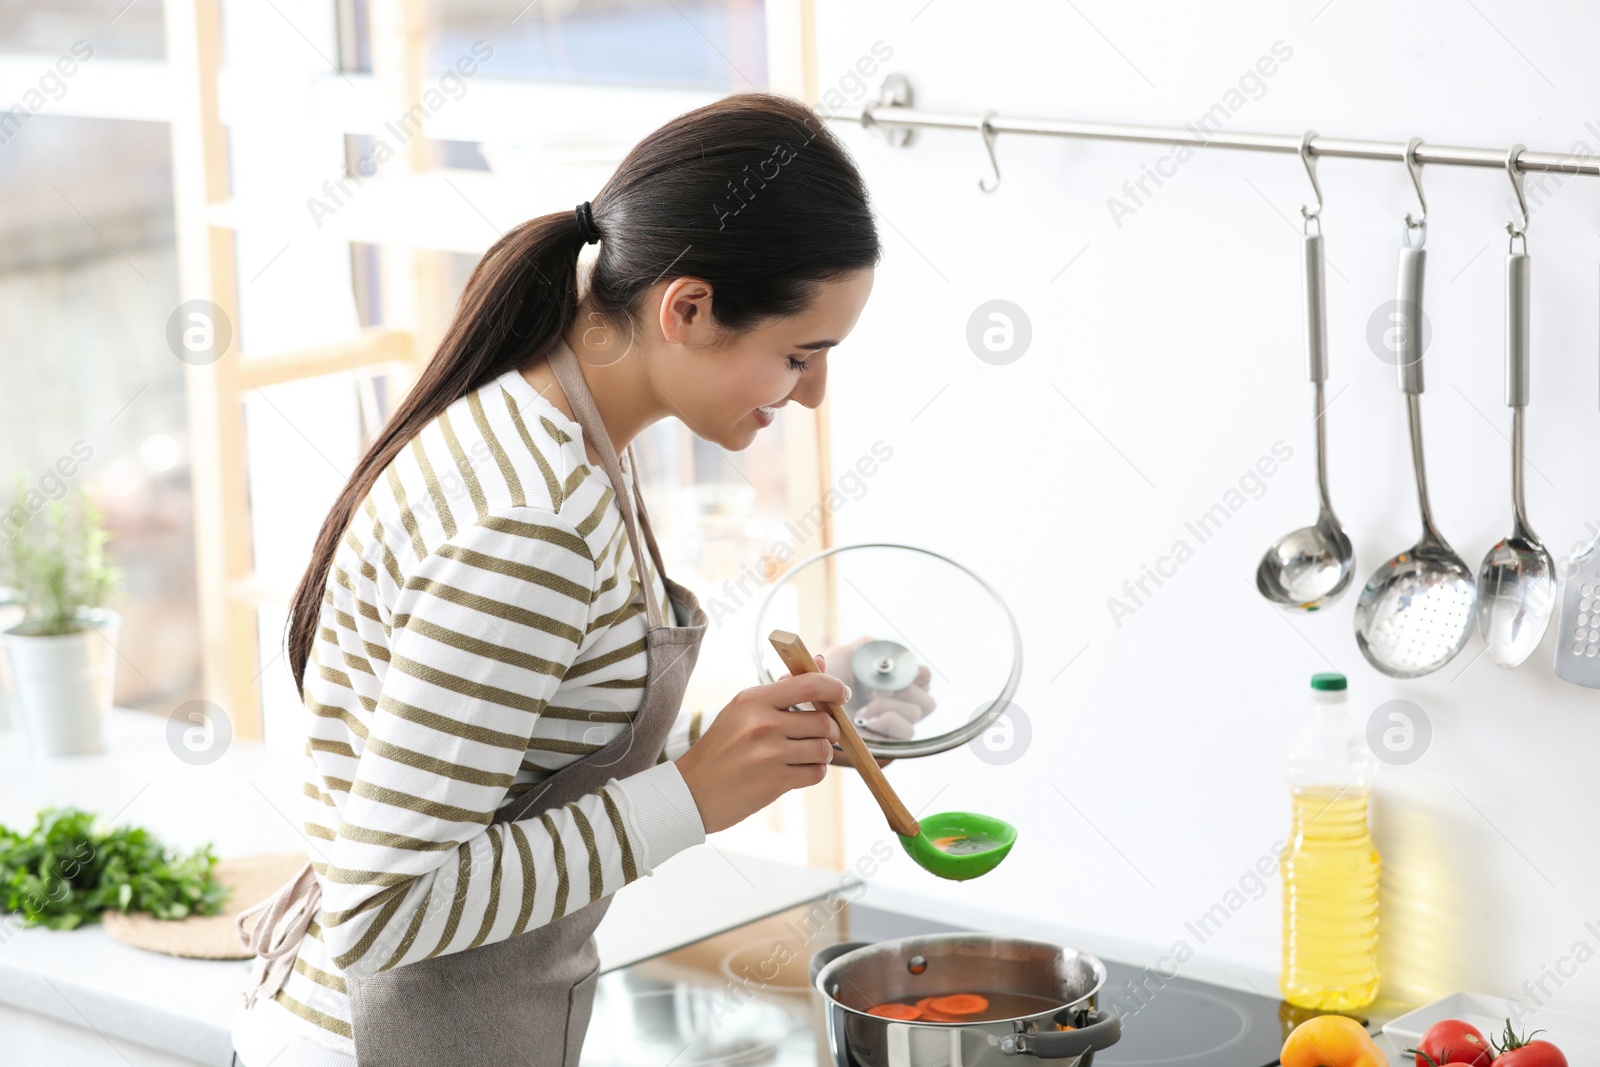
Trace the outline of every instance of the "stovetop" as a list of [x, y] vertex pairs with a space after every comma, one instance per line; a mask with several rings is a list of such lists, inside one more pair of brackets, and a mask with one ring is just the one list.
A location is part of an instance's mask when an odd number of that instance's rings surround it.
[[[809, 985], [809, 958], [818, 949], [847, 940], [871, 941], [955, 930], [959, 928], [830, 897], [721, 934], [668, 954], [602, 976], [581, 1067], [836, 1067], [828, 1047], [821, 997]], [[1103, 959], [1109, 979], [1097, 998], [1099, 1007], [1123, 1017], [1122, 1037], [1116, 1046], [1094, 1054], [1095, 1067], [1274, 1067], [1286, 1033], [1309, 1015], [1276, 999]]]

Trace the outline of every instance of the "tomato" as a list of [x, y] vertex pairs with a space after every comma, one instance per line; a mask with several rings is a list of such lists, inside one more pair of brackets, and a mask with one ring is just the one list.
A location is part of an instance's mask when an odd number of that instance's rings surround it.
[[1496, 1067], [1569, 1067], [1566, 1057], [1553, 1043], [1542, 1040], [1534, 1040], [1516, 1048], [1504, 1051], [1493, 1061]]
[[1443, 1067], [1447, 1064], [1469, 1064], [1473, 1067], [1488, 1067], [1493, 1056], [1489, 1043], [1477, 1028], [1463, 1021], [1450, 1019], [1433, 1024], [1424, 1035], [1417, 1049], [1407, 1049], [1406, 1052], [1415, 1053], [1415, 1067]]
[[1504, 1033], [1497, 1045], [1498, 1053], [1493, 1062], [1498, 1067], [1569, 1067], [1566, 1057], [1553, 1043], [1543, 1040], [1528, 1040], [1540, 1031], [1526, 1037], [1517, 1035], [1509, 1018]]

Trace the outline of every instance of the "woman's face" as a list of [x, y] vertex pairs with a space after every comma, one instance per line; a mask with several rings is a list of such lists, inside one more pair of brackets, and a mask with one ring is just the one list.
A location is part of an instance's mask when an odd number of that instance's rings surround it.
[[733, 452], [745, 449], [777, 416], [777, 409], [792, 401], [816, 409], [824, 399], [829, 350], [844, 340], [856, 324], [871, 291], [875, 272], [869, 268], [818, 285], [809, 309], [792, 316], [774, 319], [730, 341], [722, 341], [709, 323], [715, 295], [706, 283], [692, 278], [674, 279], [662, 293], [659, 324], [665, 343], [650, 362], [651, 384], [676, 415], [699, 436]]

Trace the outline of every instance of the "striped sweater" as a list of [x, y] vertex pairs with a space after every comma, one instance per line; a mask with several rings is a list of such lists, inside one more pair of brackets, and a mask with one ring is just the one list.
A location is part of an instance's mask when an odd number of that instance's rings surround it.
[[[451, 405], [396, 456], [369, 492], [334, 558], [303, 690], [309, 734], [302, 817], [323, 900], [283, 991], [244, 1013], [336, 1049], [354, 1054], [343, 972], [381, 970], [515, 936], [613, 892], [705, 835], [694, 801], [671, 759], [688, 746], [681, 724], [652, 768], [532, 818], [493, 824], [492, 814], [561, 768], [621, 735], [642, 703], [646, 670], [644, 588], [616, 501], [617, 486], [586, 458], [582, 429], [512, 371]], [[673, 618], [661, 579], [647, 556], [648, 588]]]

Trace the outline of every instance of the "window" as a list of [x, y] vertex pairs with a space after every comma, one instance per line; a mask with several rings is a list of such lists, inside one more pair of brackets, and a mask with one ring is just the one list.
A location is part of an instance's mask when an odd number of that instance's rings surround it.
[[428, 49], [430, 71], [440, 74], [478, 39], [496, 41], [496, 76], [561, 83], [640, 87], [668, 86], [728, 91], [767, 85], [764, 6], [757, 0], [479, 0], [467, 4], [453, 0], [432, 0], [429, 13], [437, 29]]
[[[105, 515], [125, 581], [110, 605], [124, 616], [114, 698], [119, 705], [162, 712], [199, 695], [200, 671], [184, 366], [166, 346], [166, 317], [178, 301], [169, 135], [162, 123], [34, 114], [5, 137], [0, 196], [9, 207], [0, 217], [0, 409], [0, 498], [9, 502], [21, 482], [35, 488], [62, 456], [87, 455], [67, 487], [87, 486]], [[39, 44], [38, 66], [45, 71], [64, 47], [40, 42], [71, 33], [69, 17], [91, 4], [18, 19], [9, 30], [25, 44]], [[54, 481], [42, 491], [59, 496]]]

